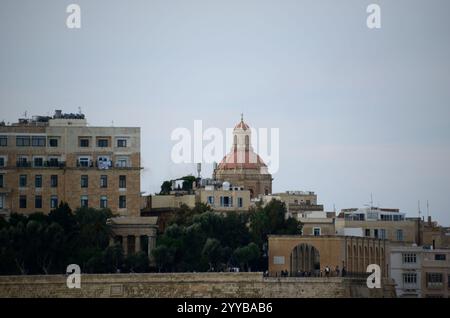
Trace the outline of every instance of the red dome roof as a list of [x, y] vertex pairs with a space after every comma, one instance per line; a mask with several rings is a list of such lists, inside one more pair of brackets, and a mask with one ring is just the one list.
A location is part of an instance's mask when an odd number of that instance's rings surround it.
[[241, 129], [246, 130], [251, 128], [241, 119], [241, 121], [233, 128], [236, 129]]
[[218, 169], [259, 169], [262, 167], [266, 167], [266, 165], [259, 155], [258, 155], [252, 151], [247, 150], [243, 151], [239, 151], [235, 148], [234, 150], [225, 156], [218, 166]]

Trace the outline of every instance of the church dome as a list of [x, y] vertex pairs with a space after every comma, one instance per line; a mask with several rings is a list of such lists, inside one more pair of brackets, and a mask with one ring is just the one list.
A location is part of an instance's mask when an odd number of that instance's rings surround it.
[[266, 165], [259, 155], [254, 152], [250, 142], [251, 138], [251, 130], [249, 125], [245, 123], [243, 119], [242, 113], [240, 122], [236, 125], [233, 131], [233, 146], [230, 152], [223, 159], [218, 166], [218, 170], [242, 169], [256, 169], [260, 170], [266, 168]]
[[228, 153], [218, 165], [218, 169], [222, 170], [237, 169], [259, 169], [267, 167], [261, 157], [254, 152], [250, 150], [245, 150], [241, 151], [234, 149], [229, 153]]

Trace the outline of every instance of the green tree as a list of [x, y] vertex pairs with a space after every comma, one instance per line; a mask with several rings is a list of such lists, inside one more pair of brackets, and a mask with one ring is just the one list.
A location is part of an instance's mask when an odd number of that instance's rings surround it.
[[252, 242], [246, 246], [242, 247], [238, 247], [233, 253], [233, 257], [240, 266], [240, 268], [244, 270], [246, 269], [250, 271], [251, 269], [250, 264], [254, 263], [260, 256], [260, 251], [258, 246], [253, 242]]
[[143, 252], [138, 252], [140, 253], [132, 254], [127, 256], [124, 262], [124, 270], [128, 272], [132, 272], [139, 273], [145, 272], [149, 270], [149, 260], [147, 255]]
[[217, 266], [222, 257], [222, 248], [219, 240], [212, 238], [208, 238], [205, 243], [202, 250], [202, 256], [206, 258], [208, 261], [209, 265], [209, 269], [210, 271], [214, 271], [214, 269], [217, 269]]
[[161, 190], [159, 194], [162, 195], [168, 195], [170, 193], [172, 184], [171, 181], [164, 181], [161, 186]]
[[271, 234], [276, 234], [297, 235], [301, 233], [301, 223], [293, 218], [289, 217], [288, 219], [285, 218], [286, 212], [286, 207], [284, 203], [278, 200], [272, 200], [265, 207], [259, 206], [252, 214], [250, 222], [250, 232], [252, 236], [252, 240], [261, 248], [266, 241], [267, 243], [267, 236]]
[[167, 270], [173, 267], [174, 253], [172, 252], [170, 248], [165, 245], [160, 245], [153, 249], [152, 253], [157, 267], [159, 272], [161, 272], [165, 270]]

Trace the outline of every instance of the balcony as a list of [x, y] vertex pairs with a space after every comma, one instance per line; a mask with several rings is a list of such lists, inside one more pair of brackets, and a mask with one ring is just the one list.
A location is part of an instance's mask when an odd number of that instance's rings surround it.
[[31, 162], [25, 161], [17, 161], [16, 164], [17, 167], [22, 168], [28, 168], [32, 166]]
[[44, 167], [55, 168], [64, 168], [66, 166], [66, 162], [65, 161], [61, 161], [49, 160], [44, 162]]
[[82, 160], [84, 161], [77, 160], [76, 165], [76, 167], [81, 168], [93, 168], [97, 166], [98, 165], [93, 163], [95, 162], [91, 160], [87, 161]]
[[133, 167], [128, 163], [124, 163], [123, 161], [118, 161], [114, 163], [113, 162], [112, 160], [102, 161], [95, 161], [91, 160], [87, 161], [83, 161], [77, 160], [76, 165], [77, 168], [84, 168], [86, 169], [93, 168], [101, 170], [107, 170], [115, 168], [118, 169], [128, 169]]
[[33, 166], [32, 162], [17, 161], [16, 166], [19, 168], [29, 168], [33, 167], [34, 168], [64, 168], [66, 165], [67, 164], [63, 161], [58, 161], [51, 160], [47, 161], [43, 161], [42, 164], [36, 165], [34, 164]]

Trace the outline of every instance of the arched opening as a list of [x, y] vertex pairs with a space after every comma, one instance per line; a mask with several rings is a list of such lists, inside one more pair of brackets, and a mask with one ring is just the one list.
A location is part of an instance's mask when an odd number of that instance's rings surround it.
[[310, 275], [317, 275], [320, 271], [320, 254], [318, 250], [313, 245], [303, 243], [296, 246], [292, 251], [290, 255], [290, 271], [291, 275], [295, 276], [301, 273], [307, 272], [309, 276]]

